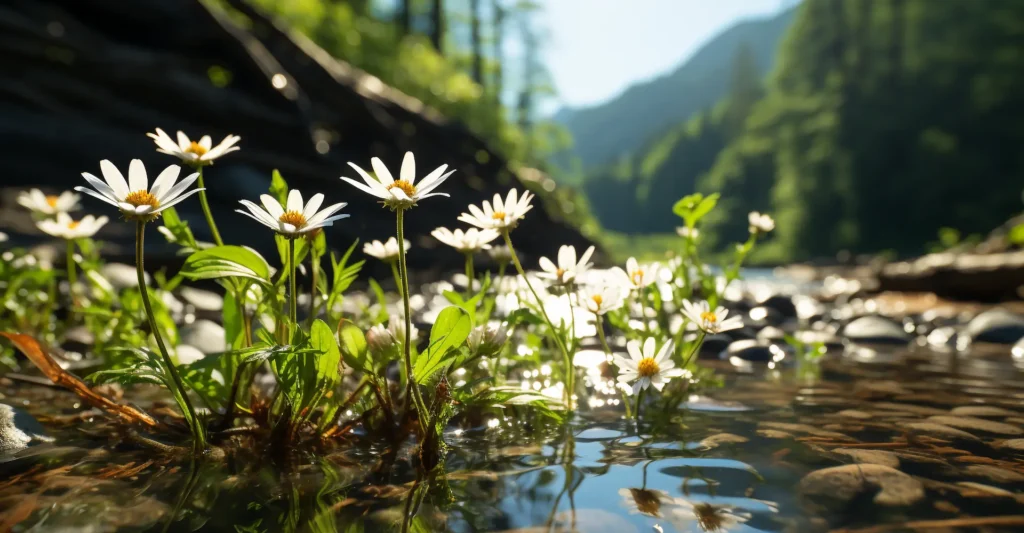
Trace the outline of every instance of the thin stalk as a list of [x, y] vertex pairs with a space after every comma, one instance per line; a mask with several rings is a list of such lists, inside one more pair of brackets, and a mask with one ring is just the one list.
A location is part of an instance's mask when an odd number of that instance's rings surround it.
[[308, 327], [311, 328], [316, 316], [318, 307], [317, 292], [317, 286], [319, 265], [320, 259], [314, 248], [310, 242], [311, 282], [311, 292], [310, 311], [308, 319]]
[[680, 368], [685, 370], [693, 356], [695, 355], [701, 346], [706, 335], [706, 333], [704, 330], [700, 330], [698, 337], [692, 348], [690, 352], [685, 359], [681, 367]]
[[295, 238], [288, 238], [289, 262], [289, 273], [290, 295], [290, 307], [289, 316], [293, 325], [297, 324], [297, 288], [296, 273], [295, 254], [294, 250], [295, 246]]
[[[404, 208], [396, 210], [397, 216], [397, 238], [399, 249], [399, 268], [402, 285], [401, 295], [402, 294], [404, 314], [405, 340], [403, 344], [404, 358], [407, 380], [407, 393], [415, 405], [420, 423], [422, 432], [427, 432], [426, 422], [427, 410], [414, 376], [411, 355], [411, 316], [409, 292], [409, 285], [404, 236]], [[411, 407], [407, 399], [406, 411]]]
[[[574, 307], [572, 301], [572, 291], [566, 293], [569, 306], [571, 323], [569, 336], [567, 340], [573, 354], [577, 350], [576, 323]], [[568, 401], [570, 411], [573, 407], [572, 401], [575, 390], [575, 368], [571, 359], [567, 363], [566, 369], [567, 373]]]
[[74, 260], [75, 244], [73, 239], [67, 239], [67, 271], [69, 286], [69, 295], [71, 298], [71, 317], [74, 318], [74, 310], [77, 306], [77, 299], [75, 289], [76, 284], [77, 286], [77, 275], [75, 259]]
[[636, 399], [635, 413], [636, 421], [639, 422], [641, 412], [641, 408], [642, 400], [645, 394], [646, 390], [647, 389], [641, 388], [638, 393]]
[[203, 166], [197, 166], [198, 176], [199, 199], [205, 217], [212, 234], [214, 241], [217, 246], [222, 246], [223, 242], [210, 210], [205, 190]]
[[187, 394], [187, 390], [170, 357], [161, 334], [153, 311], [145, 281], [144, 260], [144, 241], [145, 221], [139, 220], [137, 224], [136, 239], [136, 262], [139, 287], [144, 307], [148, 317], [151, 329], [156, 340], [160, 352], [176, 390], [172, 392], [179, 396], [185, 409], [185, 414], [193, 434], [195, 447], [198, 451], [206, 448], [206, 442], [205, 429], [197, 416], [190, 400]]
[[[571, 366], [572, 362], [567, 348], [559, 335], [548, 315], [542, 301], [530, 282], [524, 271], [513, 246], [510, 237], [509, 232], [506, 228], [502, 233], [506, 244], [509, 248], [511, 257], [518, 273], [522, 276], [531, 292], [538, 304], [542, 315], [558, 346], [562, 352], [567, 374], [571, 371]], [[570, 410], [571, 408], [571, 395], [570, 397]]]
[[471, 298], [474, 292], [474, 286], [475, 276], [473, 258], [473, 254], [471, 251], [465, 253], [465, 274], [467, 278], [467, 290], [466, 297], [467, 299]]
[[607, 355], [611, 355], [612, 351], [608, 345], [604, 331], [603, 324], [603, 315], [598, 314], [597, 316], [596, 327], [601, 344], [605, 351]]

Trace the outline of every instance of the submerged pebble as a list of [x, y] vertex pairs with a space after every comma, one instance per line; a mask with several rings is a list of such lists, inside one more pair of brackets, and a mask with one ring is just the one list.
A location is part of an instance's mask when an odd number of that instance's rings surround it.
[[800, 491], [804, 496], [823, 501], [850, 502], [859, 496], [875, 492], [870, 501], [883, 506], [907, 506], [921, 501], [925, 495], [923, 484], [912, 477], [892, 467], [877, 464], [861, 463], [827, 468], [811, 472], [800, 481], [799, 486]]
[[10, 405], [0, 403], [0, 454], [9, 454], [26, 448], [34, 443], [45, 442], [52, 442], [53, 439], [45, 435], [45, 430], [34, 417], [27, 413]]

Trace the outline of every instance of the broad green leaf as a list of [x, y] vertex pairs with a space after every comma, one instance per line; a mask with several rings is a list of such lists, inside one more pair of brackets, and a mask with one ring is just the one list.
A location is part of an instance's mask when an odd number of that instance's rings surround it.
[[313, 322], [310, 332], [310, 345], [314, 349], [322, 353], [316, 357], [316, 377], [320, 387], [327, 389], [332, 388], [340, 381], [339, 367], [341, 360], [341, 353], [333, 331], [326, 323], [318, 319]]
[[717, 203], [719, 197], [719, 193], [714, 193], [704, 198], [693, 210], [692, 215], [694, 222], [699, 221], [713, 209]]
[[269, 266], [260, 254], [250, 249], [239, 246], [226, 245], [211, 248], [193, 253], [187, 258], [180, 274], [192, 280], [205, 279], [211, 279], [218, 280], [225, 277], [237, 277], [250, 279], [269, 286], [270, 274]]
[[225, 339], [232, 348], [237, 350], [241, 348], [244, 342], [243, 322], [241, 313], [237, 301], [232, 292], [225, 292], [222, 312], [223, 320], [223, 324], [225, 331]]
[[1020, 245], [1024, 244], [1024, 224], [1020, 224], [1013, 227], [1009, 232], [1007, 238], [1009, 242], [1015, 245]]
[[354, 324], [346, 321], [340, 331], [341, 350], [345, 363], [351, 368], [360, 370], [364, 372], [373, 372], [372, 363], [369, 359], [367, 342], [364, 334], [360, 328]]
[[424, 384], [447, 363], [454, 360], [459, 347], [464, 344], [472, 328], [472, 320], [466, 311], [458, 307], [450, 306], [441, 311], [431, 329], [429, 348], [419, 355], [414, 365], [414, 371], [417, 383]]
[[194, 251], [199, 248], [197, 243], [188, 225], [188, 223], [180, 219], [174, 207], [170, 207], [162, 211], [162, 225], [158, 229], [170, 243], [182, 246], [185, 250]]

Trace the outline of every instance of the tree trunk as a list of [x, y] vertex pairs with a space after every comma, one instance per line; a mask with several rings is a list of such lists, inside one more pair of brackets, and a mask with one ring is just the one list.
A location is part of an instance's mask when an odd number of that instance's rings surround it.
[[505, 18], [505, 11], [499, 0], [492, 0], [492, 8], [494, 12], [494, 50], [493, 54], [496, 66], [493, 81], [493, 86], [492, 90], [496, 101], [500, 105], [502, 100], [503, 86], [503, 42]]
[[443, 40], [445, 32], [445, 26], [443, 0], [433, 0], [431, 12], [432, 28], [431, 41], [436, 50], [443, 56]]
[[480, 16], [480, 0], [470, 0], [472, 61], [472, 77], [475, 82], [482, 86], [484, 85], [483, 72], [483, 65]]
[[398, 10], [397, 17], [397, 23], [400, 32], [400, 36], [404, 37], [410, 34], [412, 26], [412, 0], [402, 0], [401, 4]]

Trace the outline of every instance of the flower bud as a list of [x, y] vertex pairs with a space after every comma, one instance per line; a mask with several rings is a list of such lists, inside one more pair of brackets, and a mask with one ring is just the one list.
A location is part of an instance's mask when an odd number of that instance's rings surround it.
[[[387, 329], [399, 345], [405, 346], [405, 327], [404, 318], [399, 315], [394, 315], [389, 320]], [[418, 330], [415, 326], [411, 326], [411, 331], [412, 342], [415, 343], [418, 338]]]
[[469, 347], [474, 355], [490, 356], [499, 352], [504, 346], [508, 338], [507, 326], [503, 323], [498, 323], [478, 326], [471, 331], [468, 340]]
[[512, 258], [511, 251], [507, 246], [492, 246], [488, 251], [490, 258], [498, 264], [506, 264], [510, 262]]
[[370, 328], [366, 334], [367, 347], [372, 354], [378, 356], [385, 354], [399, 345], [393, 334], [386, 328], [382, 325], [378, 324]]

